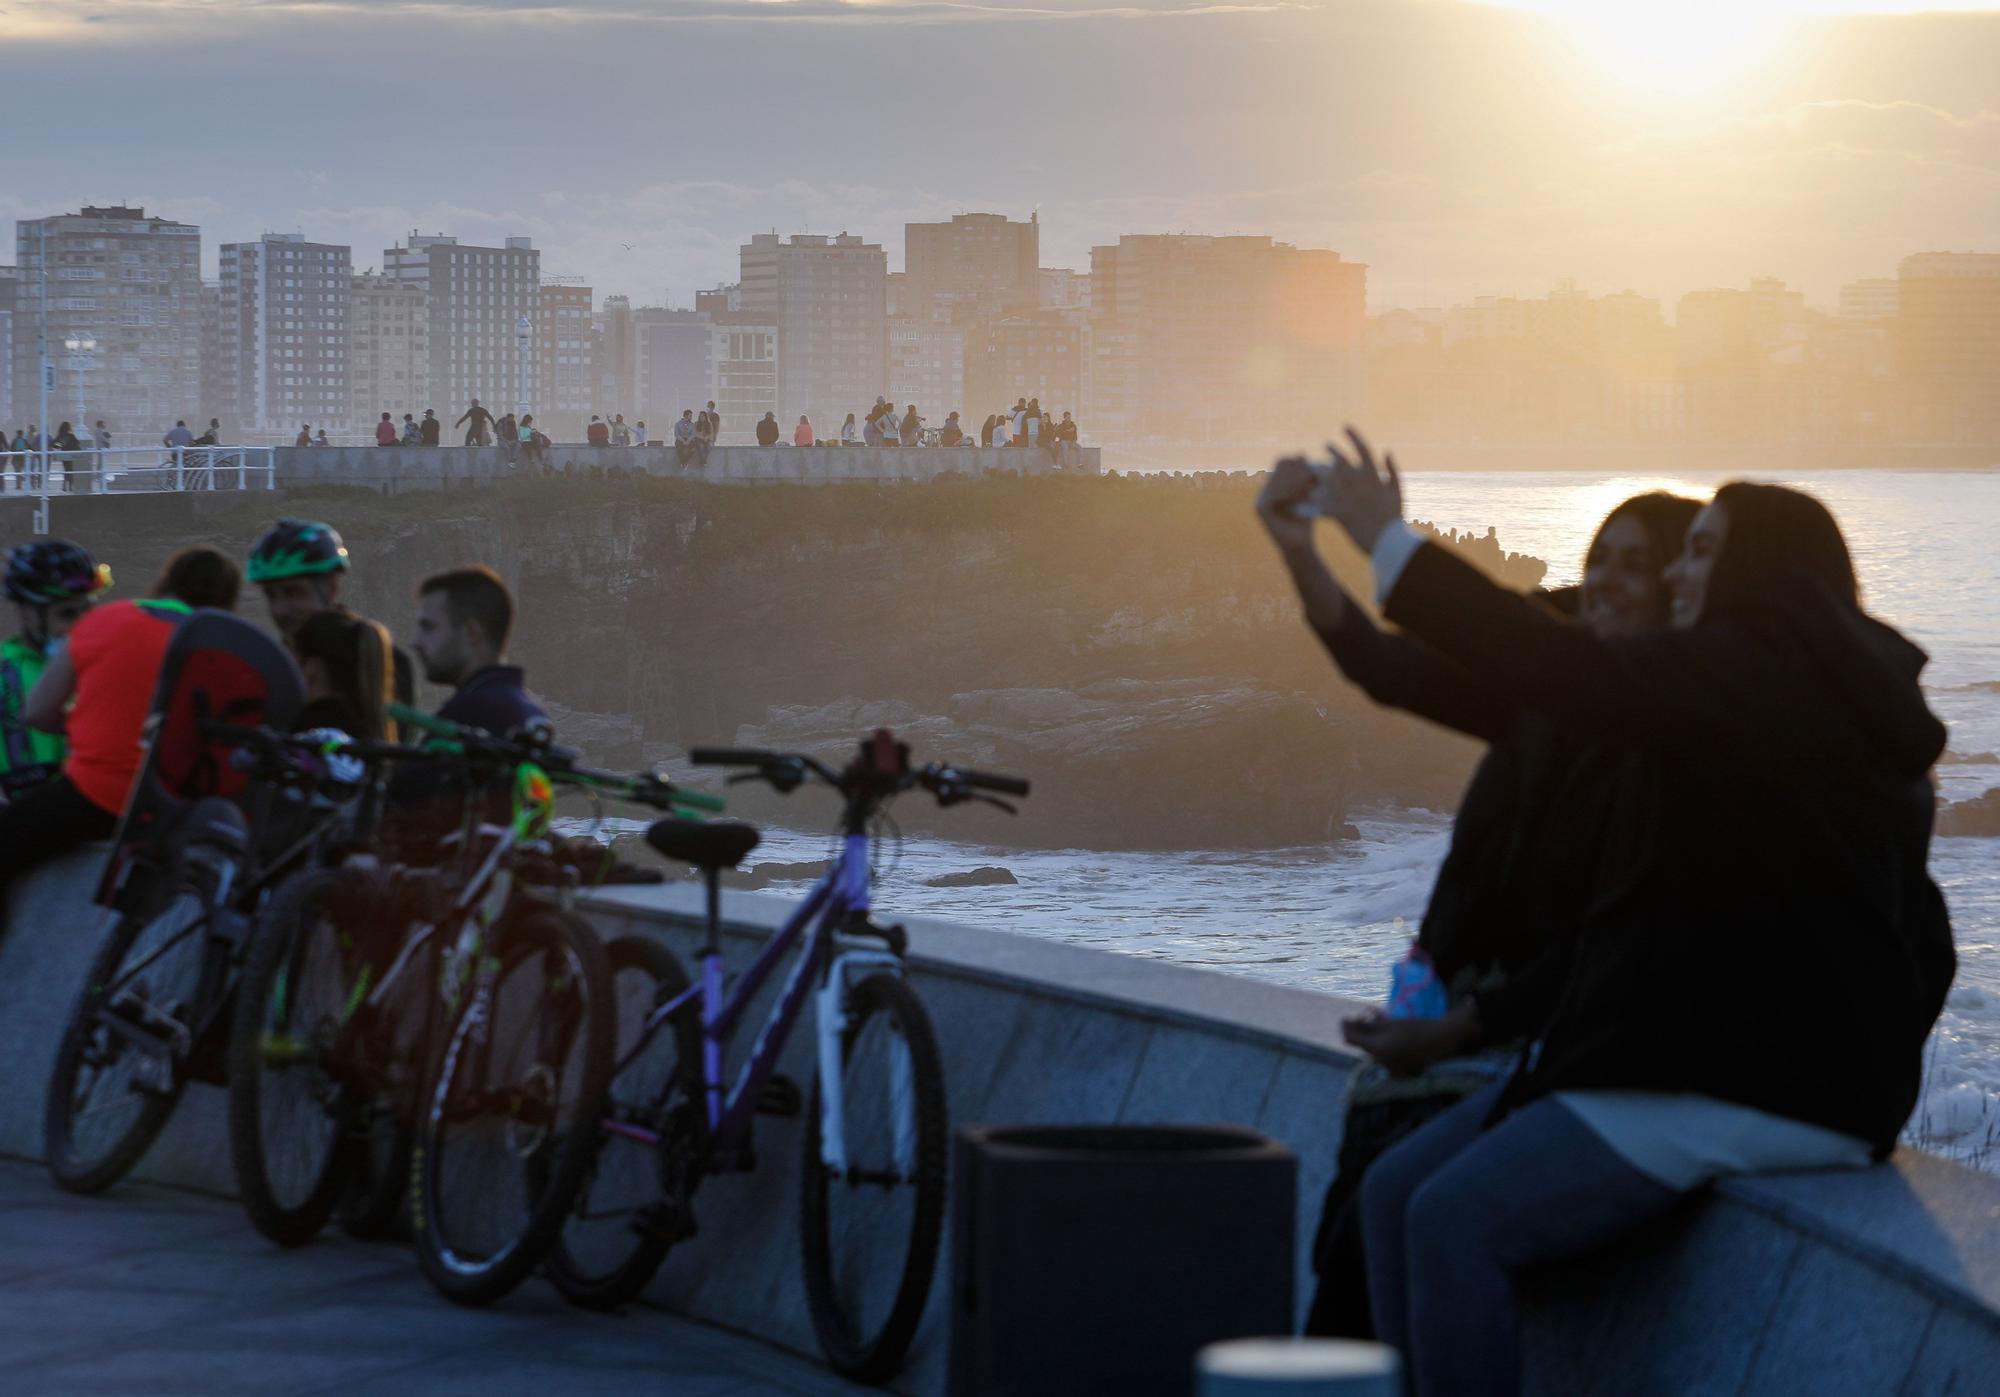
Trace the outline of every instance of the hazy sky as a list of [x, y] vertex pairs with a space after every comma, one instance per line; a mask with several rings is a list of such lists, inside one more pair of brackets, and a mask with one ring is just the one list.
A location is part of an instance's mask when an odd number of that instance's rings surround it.
[[1774, 273], [1827, 303], [1843, 280], [1892, 273], [1912, 250], [2000, 250], [2000, 11], [1899, 14], [1909, 3], [1602, 0], [1354, 0], [1348, 3], [1044, 0], [1034, 5], [882, 0], [1, 0], [0, 219], [123, 200], [202, 225], [210, 268], [216, 244], [278, 229], [353, 244], [361, 267], [413, 227], [483, 242], [525, 232], [544, 250], [543, 267], [649, 303], [736, 277], [736, 247], [753, 230], [864, 232], [901, 261], [901, 223], [964, 211], [1042, 212], [1044, 264], [1087, 268], [1090, 246], [1129, 231], [1266, 232], [1370, 264], [1370, 308], [1447, 303], [1481, 293], [1540, 295], [1559, 279], [1662, 296]]

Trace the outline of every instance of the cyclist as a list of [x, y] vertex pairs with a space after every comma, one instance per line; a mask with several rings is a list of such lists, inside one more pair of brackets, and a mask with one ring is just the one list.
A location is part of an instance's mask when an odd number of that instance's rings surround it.
[[142, 734], [162, 661], [177, 624], [195, 607], [233, 610], [242, 578], [235, 564], [217, 549], [194, 545], [171, 557], [150, 598], [98, 606], [74, 625], [66, 646], [50, 657], [24, 708], [28, 723], [45, 732], [68, 735], [68, 750], [61, 774], [0, 808], [0, 884], [70, 847], [112, 835], [143, 761]]
[[[248, 561], [248, 579], [264, 591], [273, 623], [287, 643], [295, 648], [297, 633], [309, 617], [321, 611], [335, 611], [350, 621], [359, 615], [339, 602], [343, 576], [350, 571], [350, 557], [339, 532], [323, 522], [283, 518], [258, 541]], [[413, 666], [408, 655], [398, 647], [393, 652], [395, 700], [407, 704], [414, 702]]]
[[23, 544], [9, 551], [4, 586], [19, 613], [21, 631], [0, 643], [0, 791], [9, 800], [59, 775], [65, 748], [61, 736], [32, 730], [24, 715], [25, 704], [51, 655], [94, 604], [96, 596], [111, 585], [111, 571], [80, 546], [60, 539]]

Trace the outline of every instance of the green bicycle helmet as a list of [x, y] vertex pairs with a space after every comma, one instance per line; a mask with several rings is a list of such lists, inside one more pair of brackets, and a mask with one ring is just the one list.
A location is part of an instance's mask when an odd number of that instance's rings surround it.
[[345, 571], [350, 567], [348, 553], [338, 532], [325, 523], [282, 518], [256, 545], [249, 560], [247, 574], [249, 582], [258, 584], [300, 577], [320, 576]]

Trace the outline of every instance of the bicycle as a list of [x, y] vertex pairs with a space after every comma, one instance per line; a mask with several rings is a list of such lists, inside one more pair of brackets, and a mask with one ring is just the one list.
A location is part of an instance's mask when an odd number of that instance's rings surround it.
[[[774, 1071], [809, 992], [815, 999], [817, 1078], [804, 1132], [801, 1219], [806, 1290], [814, 1329], [831, 1366], [853, 1379], [880, 1382], [899, 1366], [921, 1316], [935, 1268], [943, 1218], [947, 1141], [945, 1086], [936, 1036], [905, 971], [906, 933], [871, 919], [871, 842], [876, 819], [897, 794], [921, 788], [947, 807], [976, 799], [1013, 811], [986, 791], [1025, 797], [1029, 782], [937, 764], [911, 768], [907, 748], [881, 729], [840, 773], [809, 756], [722, 748], [691, 751], [695, 764], [751, 768], [730, 781], [761, 779], [785, 794], [814, 779], [842, 795], [841, 854], [800, 906], [728, 990], [720, 945], [720, 871], [737, 866], [760, 839], [750, 825], [661, 820], [646, 835], [661, 854], [699, 869], [706, 884], [706, 930], [697, 985], [667, 948], [649, 938], [623, 937], [607, 949], [615, 959], [651, 978], [653, 1006], [617, 1063], [595, 1134], [595, 1161], [547, 1265], [566, 1299], [589, 1308], [614, 1308], [644, 1290], [674, 1244], [694, 1235], [693, 1195], [706, 1174], [754, 1169], [754, 1115], [798, 1113], [800, 1093]], [[723, 1058], [754, 996], [793, 949], [798, 956], [733, 1083], [725, 1082]]]
[[[248, 784], [244, 805], [217, 794], [199, 798], [140, 832], [142, 840], [123, 851], [105, 880], [123, 914], [100, 948], [58, 1049], [45, 1109], [45, 1149], [52, 1178], [69, 1192], [102, 1192], [130, 1172], [158, 1136], [190, 1081], [227, 1084], [227, 1038], [237, 982], [254, 938], [252, 927], [282, 880], [319, 848], [351, 838], [350, 785], [321, 774], [256, 759], [228, 764]], [[251, 729], [227, 722], [198, 721], [194, 731], [205, 745], [230, 749]]]
[[[280, 1245], [300, 1245], [318, 1234], [345, 1199], [348, 1230], [369, 1236], [390, 1230], [410, 1191], [411, 1130], [441, 1016], [463, 991], [473, 960], [465, 944], [476, 928], [463, 926], [450, 968], [445, 959], [453, 921], [476, 915], [483, 887], [503, 868], [540, 899], [582, 880], [579, 864], [544, 852], [533, 840], [546, 817], [530, 798], [517, 800], [511, 850], [474, 868], [462, 861], [477, 845], [479, 805], [469, 800], [461, 816], [458, 868], [377, 866], [372, 854], [353, 852], [297, 874], [274, 896], [269, 930], [259, 939], [244, 975], [232, 1048], [231, 1135], [239, 1188], [254, 1226]], [[651, 774], [633, 777], [568, 765], [573, 755], [539, 740], [494, 740], [395, 706], [404, 724], [448, 735], [440, 745], [395, 751], [397, 758], [517, 771], [528, 756], [539, 756], [550, 778], [660, 809], [721, 808], [719, 799], [680, 790]], [[528, 915], [526, 935], [550, 939], [556, 928], [535, 929], [538, 912]], [[403, 929], [398, 911], [416, 923], [399, 942], [390, 938]], [[298, 747], [297, 740], [271, 735], [267, 740]], [[377, 922], [373, 939], [357, 923]]]

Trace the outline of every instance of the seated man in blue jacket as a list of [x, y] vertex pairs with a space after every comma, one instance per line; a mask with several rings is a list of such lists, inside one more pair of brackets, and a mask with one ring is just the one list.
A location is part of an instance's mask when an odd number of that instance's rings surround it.
[[[505, 583], [489, 568], [474, 564], [425, 578], [418, 590], [419, 606], [412, 648], [428, 682], [452, 686], [453, 693], [438, 710], [439, 717], [498, 736], [550, 722], [542, 703], [526, 689], [522, 669], [506, 660], [515, 607]], [[466, 793], [439, 768], [426, 763], [410, 763], [397, 773], [389, 789], [390, 814], [400, 844], [440, 837], [458, 826]], [[489, 817], [504, 821], [506, 801], [502, 792], [494, 794]]]

